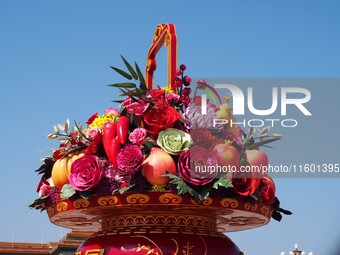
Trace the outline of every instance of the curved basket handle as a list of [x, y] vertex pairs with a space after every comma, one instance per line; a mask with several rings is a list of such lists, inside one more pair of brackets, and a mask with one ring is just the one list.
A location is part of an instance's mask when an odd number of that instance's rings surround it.
[[158, 24], [155, 31], [153, 41], [151, 46], [148, 52], [146, 70], [146, 84], [148, 89], [151, 90], [153, 89], [153, 75], [157, 65], [156, 56], [160, 49], [164, 45], [168, 46], [168, 88], [171, 88], [175, 93], [177, 88], [173, 87], [173, 83], [176, 77], [177, 61], [177, 40], [176, 29], [174, 24]]

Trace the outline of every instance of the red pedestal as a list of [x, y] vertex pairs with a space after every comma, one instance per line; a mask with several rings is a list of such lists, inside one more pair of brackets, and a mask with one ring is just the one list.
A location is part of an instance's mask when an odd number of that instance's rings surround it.
[[268, 223], [273, 209], [269, 206], [257, 203], [251, 203], [244, 199], [218, 198], [210, 198], [198, 204], [188, 196], [180, 196], [176, 194], [165, 192], [151, 192], [144, 194], [128, 193], [121, 195], [102, 197], [93, 196], [88, 200], [82, 199], [64, 200], [55, 205], [49, 207], [47, 211], [51, 221], [57, 225], [77, 230], [92, 231], [97, 232], [85, 241], [75, 254], [88, 255], [100, 254], [105, 255], [155, 254], [162, 255], [237, 255], [241, 254], [237, 246], [227, 237], [222, 233], [232, 231], [238, 231], [258, 227]]

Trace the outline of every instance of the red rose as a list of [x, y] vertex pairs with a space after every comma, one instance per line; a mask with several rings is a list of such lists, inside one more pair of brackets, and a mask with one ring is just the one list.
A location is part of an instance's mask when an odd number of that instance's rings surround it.
[[161, 108], [151, 108], [147, 110], [144, 114], [143, 119], [143, 126], [151, 135], [156, 136], [158, 135], [159, 131], [174, 127], [176, 121], [180, 119], [182, 117], [181, 116], [175, 109], [170, 106], [165, 106]]
[[85, 155], [77, 159], [73, 162], [71, 168], [71, 172], [69, 176], [69, 180], [71, 185], [74, 190], [83, 191], [90, 191], [97, 187], [100, 182], [104, 177], [104, 172], [99, 161], [98, 157], [91, 155]]
[[261, 200], [266, 204], [270, 205], [274, 204], [275, 200], [275, 196], [276, 188], [274, 182], [270, 176], [267, 175], [262, 178], [259, 187], [258, 191], [259, 190], [258, 195], [260, 200]]
[[234, 193], [242, 196], [246, 196], [254, 194], [256, 190], [259, 187], [260, 181], [262, 179], [256, 178], [256, 176], [258, 177], [258, 173], [248, 172], [234, 172], [232, 180], [233, 188], [232, 188]]
[[152, 90], [149, 95], [151, 96], [151, 101], [153, 102], [160, 101], [164, 101], [165, 99], [165, 90], [159, 89], [154, 89], [156, 90]]
[[[208, 150], [202, 147], [195, 146], [188, 150], [182, 152], [179, 157], [178, 164], [178, 175], [186, 182], [192, 185], [201, 186], [209, 183], [213, 181], [213, 180], [217, 175], [217, 171], [213, 172], [209, 171], [206, 171], [208, 166], [214, 166], [218, 165], [218, 160], [215, 154]], [[196, 171], [199, 170], [200, 172]]]

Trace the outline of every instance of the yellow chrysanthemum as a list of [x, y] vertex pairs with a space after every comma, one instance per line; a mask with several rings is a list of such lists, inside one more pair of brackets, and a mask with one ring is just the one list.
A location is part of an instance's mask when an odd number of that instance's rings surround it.
[[166, 94], [174, 93], [174, 91], [169, 87], [162, 87], [161, 89], [165, 91]]
[[95, 127], [97, 127], [101, 129], [102, 129], [102, 127], [106, 122], [111, 121], [118, 115], [115, 114], [104, 114], [100, 116], [99, 116], [93, 120], [93, 122], [89, 125], [87, 129], [91, 129]]

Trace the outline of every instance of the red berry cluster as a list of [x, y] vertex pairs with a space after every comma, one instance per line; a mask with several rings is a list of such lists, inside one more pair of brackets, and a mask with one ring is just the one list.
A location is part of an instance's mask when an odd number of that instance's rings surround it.
[[189, 88], [191, 82], [191, 78], [188, 76], [184, 76], [184, 71], [186, 70], [186, 66], [183, 64], [181, 64], [179, 69], [176, 70], [176, 76], [177, 76], [174, 82], [174, 84], [178, 91], [178, 95], [180, 96], [180, 101], [186, 106], [188, 106], [190, 102], [190, 100], [189, 96], [191, 92], [191, 88]]

